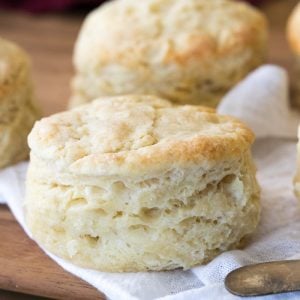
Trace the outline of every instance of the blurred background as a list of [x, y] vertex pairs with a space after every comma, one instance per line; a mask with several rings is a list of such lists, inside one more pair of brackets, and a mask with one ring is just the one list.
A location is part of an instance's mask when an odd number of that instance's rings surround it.
[[[46, 1], [34, 0], [0, 0], [0, 36], [16, 42], [28, 51], [31, 56], [33, 67], [33, 73], [37, 97], [43, 108], [46, 115], [63, 110], [70, 95], [70, 80], [73, 74], [72, 61], [72, 53], [75, 40], [82, 22], [85, 16], [90, 10], [104, 2], [100, 0], [50, 0]], [[251, 3], [264, 11], [269, 20], [271, 31], [271, 35], [269, 47], [272, 51], [269, 51], [269, 61], [283, 66], [290, 70], [292, 58], [289, 51], [285, 36], [286, 21], [292, 9], [298, 2], [298, 0], [252, 0]]]
[[[88, 12], [105, 1], [98, 0], [0, 0], [0, 36], [13, 41], [17, 43], [27, 51], [31, 57], [33, 69], [33, 74], [37, 100], [41, 105], [46, 116], [65, 109], [70, 94], [70, 81], [73, 75], [72, 56], [74, 44], [83, 20]], [[288, 16], [299, 0], [254, 0], [249, 2], [255, 5], [265, 13], [269, 21], [270, 29], [270, 36], [268, 62], [281, 65], [291, 72], [293, 63], [293, 57], [287, 43], [285, 33]], [[0, 299], [39, 299], [32, 296], [24, 296], [16, 295], [10, 292], [2, 291], [0, 286]], [[36, 258], [40, 250], [24, 237], [24, 241], [35, 251], [31, 254]], [[13, 217], [7, 212], [3, 210], [5, 217], [15, 223]], [[5, 257], [9, 261], [14, 262], [14, 250], [10, 257]], [[11, 271], [18, 272], [17, 266], [11, 264]], [[19, 287], [11, 286], [11, 291]]]

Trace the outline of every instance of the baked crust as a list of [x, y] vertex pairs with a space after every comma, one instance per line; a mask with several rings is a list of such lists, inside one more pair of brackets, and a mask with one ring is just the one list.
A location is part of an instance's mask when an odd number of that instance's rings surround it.
[[29, 136], [29, 145], [33, 154], [41, 159], [51, 163], [52, 167], [74, 174], [103, 175], [113, 175], [120, 174], [130, 176], [140, 176], [144, 174], [158, 173], [165, 169], [203, 162], [211, 163], [239, 155], [247, 150], [254, 140], [254, 135], [245, 125], [232, 117], [217, 115], [214, 110], [204, 107], [187, 105], [180, 106], [154, 96], [130, 95], [124, 96], [108, 97], [96, 100], [87, 105], [43, 119], [35, 124], [34, 128]]

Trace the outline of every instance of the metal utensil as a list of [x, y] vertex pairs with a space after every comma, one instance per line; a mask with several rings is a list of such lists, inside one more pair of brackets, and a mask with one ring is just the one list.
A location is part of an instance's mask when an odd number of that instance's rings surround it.
[[225, 279], [225, 286], [228, 291], [239, 296], [255, 296], [287, 292], [296, 291], [300, 291], [300, 260], [289, 260], [285, 261], [277, 261], [250, 265], [239, 268], [229, 273]]

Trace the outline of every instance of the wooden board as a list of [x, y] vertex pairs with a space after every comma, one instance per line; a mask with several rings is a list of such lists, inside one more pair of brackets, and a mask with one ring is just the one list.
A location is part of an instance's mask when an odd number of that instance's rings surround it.
[[[71, 58], [73, 45], [80, 25], [83, 19], [83, 15], [71, 16], [54, 16], [50, 15], [36, 16], [5, 12], [1, 11], [0, 16], [0, 36], [13, 40], [21, 45], [30, 53], [33, 63], [33, 72], [37, 98], [47, 115], [64, 109], [70, 94], [69, 85], [72, 74]], [[87, 284], [64, 271], [46, 256], [24, 233], [6, 207], [0, 205], [0, 289], [14, 291], [58, 299], [104, 299], [103, 295]], [[290, 70], [292, 58], [285, 39], [285, 23], [289, 13], [298, 0], [270, 1], [264, 8], [270, 20], [271, 35], [270, 42], [269, 61], [283, 66]], [[7, 293], [1, 298], [0, 290], [0, 299], [8, 299]]]

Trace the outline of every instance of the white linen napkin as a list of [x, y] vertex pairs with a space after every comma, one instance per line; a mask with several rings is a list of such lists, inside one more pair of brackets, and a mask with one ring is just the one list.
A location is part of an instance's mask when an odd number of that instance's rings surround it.
[[[218, 109], [220, 113], [233, 115], [243, 120], [254, 130], [258, 139], [253, 148], [253, 153], [258, 169], [258, 177], [262, 190], [262, 218], [259, 226], [247, 247], [242, 250], [236, 250], [228, 251], [220, 255], [207, 265], [196, 267], [189, 271], [180, 270], [165, 272], [133, 273], [120, 274], [112, 273], [105, 273], [78, 267], [44, 251], [55, 261], [66, 270], [88, 282], [107, 295], [109, 299], [140, 300], [154, 299], [175, 300], [240, 299], [227, 292], [223, 284], [225, 276], [232, 270], [246, 264], [275, 260], [300, 258], [300, 215], [296, 198], [293, 194], [292, 179], [295, 171], [296, 161], [296, 135], [297, 127], [300, 116], [295, 112], [290, 111], [288, 104], [288, 79], [285, 71], [279, 67], [267, 65], [256, 70], [227, 94]], [[26, 227], [22, 206], [24, 197], [24, 185], [27, 162], [0, 171], [0, 202], [7, 203], [18, 221], [30, 237], [30, 233]], [[300, 299], [300, 291], [281, 295], [274, 295], [262, 297], [248, 298], [257, 300], [264, 299]]]

